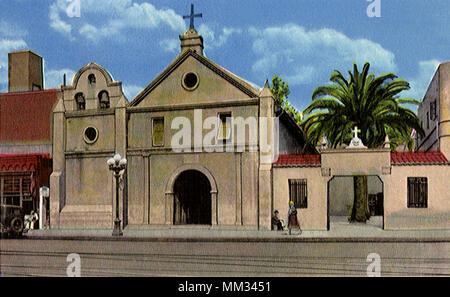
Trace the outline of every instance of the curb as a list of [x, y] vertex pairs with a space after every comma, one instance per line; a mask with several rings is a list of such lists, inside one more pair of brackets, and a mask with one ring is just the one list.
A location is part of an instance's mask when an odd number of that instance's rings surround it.
[[389, 237], [384, 238], [380, 237], [316, 237], [312, 238], [295, 236], [289, 237], [281, 237], [277, 238], [271, 237], [211, 237], [143, 237], [123, 236], [119, 237], [107, 236], [70, 235], [69, 235], [25, 235], [21, 238], [28, 240], [68, 240], [91, 241], [108, 241], [143, 242], [228, 242], [263, 242], [274, 243], [279, 242], [283, 243], [302, 242], [308, 243], [329, 242], [384, 242], [388, 243], [397, 242], [416, 242], [425, 243], [450, 242], [450, 238], [433, 238]]

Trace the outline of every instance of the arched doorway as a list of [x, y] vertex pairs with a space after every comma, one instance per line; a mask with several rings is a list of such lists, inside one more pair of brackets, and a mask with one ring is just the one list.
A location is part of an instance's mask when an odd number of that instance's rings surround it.
[[211, 185], [207, 177], [199, 171], [195, 170], [187, 170], [179, 174], [175, 181], [173, 188], [174, 197], [173, 212], [173, 224], [191, 224], [210, 225], [212, 222]]

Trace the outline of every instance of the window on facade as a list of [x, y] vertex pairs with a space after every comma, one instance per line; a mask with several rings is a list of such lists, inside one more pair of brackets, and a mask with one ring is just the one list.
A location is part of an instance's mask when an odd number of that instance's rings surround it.
[[430, 117], [429, 116], [429, 112], [427, 112], [427, 120], [426, 118], [427, 122], [427, 128], [428, 130], [430, 126], [429, 123]]
[[220, 113], [219, 116], [219, 120], [218, 139], [221, 140], [226, 140], [230, 138], [231, 136], [231, 113]]
[[10, 175], [6, 175], [0, 176], [0, 193], [2, 205], [3, 204], [21, 206], [23, 201], [32, 201], [33, 184], [31, 179], [31, 175], [23, 174], [18, 175], [16, 174], [12, 174]]
[[98, 138], [98, 132], [97, 128], [91, 126], [86, 128], [85, 128], [83, 136], [85, 142], [89, 144], [92, 144], [96, 142]]
[[83, 94], [84, 93], [78, 93], [75, 95], [75, 99], [78, 111], [79, 110], [84, 110], [86, 106], [85, 98]]
[[153, 146], [163, 146], [164, 144], [164, 118], [153, 118], [152, 125], [152, 134]]
[[88, 82], [90, 86], [92, 86], [96, 84], [96, 78], [94, 74], [90, 74], [88, 77]]
[[295, 208], [307, 208], [307, 183], [306, 179], [289, 179], [289, 195], [290, 201], [293, 201], [294, 203]]
[[99, 105], [101, 109], [105, 109], [110, 107], [110, 100], [109, 95], [107, 91], [101, 91], [98, 96], [99, 100]]
[[195, 90], [198, 86], [199, 82], [199, 78], [197, 74], [193, 72], [189, 72], [189, 73], [184, 74], [182, 78], [182, 85], [186, 90], [191, 91]]
[[425, 177], [407, 177], [407, 198], [408, 196], [407, 207], [410, 208], [427, 208], [428, 192], [427, 178]]
[[434, 121], [437, 117], [436, 104], [436, 100], [430, 102], [430, 119]]

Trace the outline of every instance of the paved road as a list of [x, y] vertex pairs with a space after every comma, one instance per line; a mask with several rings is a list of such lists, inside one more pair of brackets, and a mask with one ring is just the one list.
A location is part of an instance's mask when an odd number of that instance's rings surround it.
[[81, 276], [318, 276], [334, 276], [338, 275], [353, 276], [365, 276], [368, 267], [367, 256], [371, 253], [380, 254], [381, 276], [399, 275], [404, 276], [437, 276], [450, 275], [450, 242], [423, 243], [411, 242], [394, 243], [390, 242], [295, 242], [289, 243], [265, 242], [149, 242], [74, 240], [0, 240], [0, 254], [1, 274], [5, 276], [66, 276], [66, 270], [69, 264], [66, 257], [71, 253], [79, 253], [81, 261]]

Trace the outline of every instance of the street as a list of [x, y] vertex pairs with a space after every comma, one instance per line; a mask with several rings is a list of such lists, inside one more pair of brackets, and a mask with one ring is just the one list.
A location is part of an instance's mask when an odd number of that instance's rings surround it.
[[86, 240], [45, 240], [29, 239], [17, 240], [9, 239], [0, 241], [0, 263], [2, 276], [66, 276], [68, 267], [72, 262], [68, 255], [74, 253], [79, 254], [81, 276], [254, 276], [366, 276], [368, 267], [374, 261], [367, 259], [369, 254], [375, 253], [380, 256], [379, 260], [381, 276], [449, 276], [450, 272], [449, 242], [263, 242], [259, 241], [251, 242], [170, 242]]

